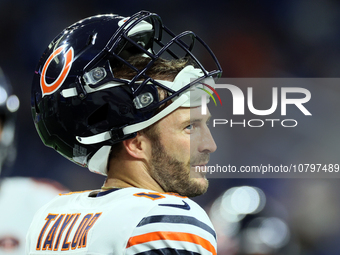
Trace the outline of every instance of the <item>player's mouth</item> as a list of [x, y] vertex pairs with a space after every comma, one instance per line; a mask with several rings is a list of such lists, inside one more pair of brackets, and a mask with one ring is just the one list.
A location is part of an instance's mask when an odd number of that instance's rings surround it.
[[209, 163], [207, 162], [205, 163], [203, 163], [192, 165], [191, 166], [198, 169], [205, 169], [207, 164]]
[[206, 163], [201, 163], [193, 165], [191, 165], [192, 171], [191, 170], [192, 176], [193, 177], [205, 177], [205, 176], [207, 172], [206, 166], [208, 162], [204, 162]]

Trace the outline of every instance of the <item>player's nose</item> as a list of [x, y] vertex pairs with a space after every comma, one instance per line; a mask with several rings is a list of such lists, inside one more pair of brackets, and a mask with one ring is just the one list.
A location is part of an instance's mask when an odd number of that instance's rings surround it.
[[201, 137], [200, 145], [199, 146], [199, 151], [202, 152], [212, 153], [217, 150], [217, 146], [214, 140], [208, 127], [207, 126], [204, 130], [204, 132]]

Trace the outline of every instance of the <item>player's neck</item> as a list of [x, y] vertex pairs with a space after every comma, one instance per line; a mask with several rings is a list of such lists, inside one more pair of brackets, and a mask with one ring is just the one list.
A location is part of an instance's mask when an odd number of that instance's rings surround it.
[[109, 167], [108, 176], [103, 186], [104, 189], [115, 188], [121, 188], [134, 187], [146, 189], [153, 190], [157, 192], [165, 192], [151, 176], [148, 170], [148, 166], [144, 161], [140, 160], [113, 160], [109, 162]]

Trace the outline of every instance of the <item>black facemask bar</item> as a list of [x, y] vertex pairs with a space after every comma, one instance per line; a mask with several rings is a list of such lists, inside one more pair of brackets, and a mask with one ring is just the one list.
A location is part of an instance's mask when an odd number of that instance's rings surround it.
[[[161, 18], [156, 14], [145, 11], [141, 11], [130, 17], [113, 35], [105, 47], [96, 57], [92, 59], [84, 69], [84, 73], [94, 68], [104, 59], [113, 58], [118, 62], [126, 65], [137, 73], [131, 81], [112, 77], [113, 81], [124, 83], [130, 86], [132, 93], [134, 97], [138, 96], [146, 84], [151, 83], [162, 88], [170, 93], [171, 95], [152, 107], [158, 107], [177, 96], [199, 82], [208, 77], [221, 77], [222, 69], [214, 54], [206, 43], [194, 33], [190, 31], [183, 32], [177, 35], [163, 25]], [[183, 57], [188, 59], [201, 69], [204, 75], [188, 84], [178, 91], [173, 91], [167, 87], [159, 83], [144, 73], [154, 64], [154, 62], [159, 58], [166, 54], [175, 60]], [[143, 46], [137, 43], [132, 36], [127, 35], [138, 23], [145, 21], [152, 25], [153, 30], [147, 31], [145, 37], [150, 36], [150, 41]], [[127, 54], [122, 54], [127, 46], [134, 50], [134, 54], [144, 54], [150, 57], [150, 61], [143, 70], [139, 70], [128, 62], [126, 58]], [[197, 43], [201, 45], [209, 54], [216, 66], [216, 70], [207, 71], [192, 51]], [[174, 45], [185, 52], [185, 56], [181, 56], [172, 49]], [[165, 43], [162, 39], [166, 36], [172, 38]], [[160, 48], [158, 52], [154, 52], [156, 46]], [[191, 38], [185, 42], [184, 38]], [[136, 82], [142, 80], [142, 83]]]

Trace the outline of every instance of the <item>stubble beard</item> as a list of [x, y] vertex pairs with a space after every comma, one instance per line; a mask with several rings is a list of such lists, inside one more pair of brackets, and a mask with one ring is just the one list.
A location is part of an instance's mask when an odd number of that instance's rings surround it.
[[[198, 196], [203, 194], [207, 191], [208, 187], [208, 181], [203, 175], [199, 178], [192, 178], [190, 174], [191, 172], [191, 165], [190, 161], [186, 163], [178, 160], [174, 157], [168, 154], [161, 143], [159, 139], [153, 139], [152, 144], [152, 156], [150, 164], [150, 172], [153, 178], [155, 179], [165, 192], [172, 192], [177, 193], [183, 196], [192, 197]], [[196, 163], [207, 161], [209, 158], [209, 154], [202, 154], [195, 159], [191, 159], [192, 162], [198, 162]]]

